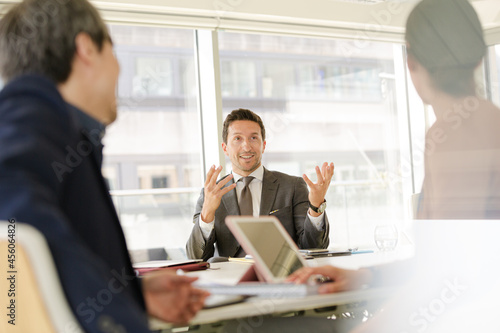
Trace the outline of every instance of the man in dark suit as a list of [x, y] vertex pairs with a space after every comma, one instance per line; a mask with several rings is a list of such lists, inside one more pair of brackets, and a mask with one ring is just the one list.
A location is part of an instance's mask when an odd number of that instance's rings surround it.
[[191, 287], [192, 279], [173, 274], [161, 273], [146, 277], [141, 284], [135, 276], [127, 251], [125, 239], [109, 193], [101, 173], [102, 149], [101, 139], [106, 126], [116, 119], [116, 102], [115, 93], [119, 67], [106, 26], [95, 9], [87, 0], [25, 0], [12, 8], [0, 21], [0, 70], [6, 85], [0, 93], [0, 220], [14, 220], [32, 225], [43, 233], [49, 245], [68, 301], [85, 332], [149, 332], [146, 314], [177, 323], [188, 321], [202, 306], [205, 293]]
[[[312, 183], [306, 175], [301, 178], [265, 169], [261, 163], [261, 158], [266, 146], [264, 125], [260, 117], [250, 110], [240, 109], [230, 112], [223, 125], [223, 139], [222, 148], [231, 161], [233, 172], [217, 182], [221, 167], [212, 166], [208, 173], [204, 188], [197, 203], [196, 212], [194, 216], [194, 226], [186, 247], [189, 258], [207, 259], [215, 255], [215, 244], [217, 248], [217, 255], [225, 257], [240, 257], [246, 254], [225, 224], [225, 218], [229, 215], [273, 215], [277, 217], [295, 242], [301, 248], [326, 248], [329, 244], [329, 224], [325, 213], [326, 203], [325, 198], [334, 170], [333, 164], [324, 163], [321, 169], [316, 167], [317, 183]], [[251, 209], [241, 207], [247, 186], [250, 192]], [[245, 177], [249, 177], [246, 185]], [[306, 188], [309, 184], [310, 192]]]

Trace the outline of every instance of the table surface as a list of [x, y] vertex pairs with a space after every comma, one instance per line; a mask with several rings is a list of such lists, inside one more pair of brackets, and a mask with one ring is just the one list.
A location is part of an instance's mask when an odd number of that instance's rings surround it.
[[[204, 324], [237, 318], [312, 309], [356, 302], [377, 298], [387, 297], [394, 288], [372, 288], [325, 295], [316, 295], [294, 298], [272, 298], [254, 297], [248, 298], [245, 302], [208, 309], [203, 309], [190, 321], [190, 325]], [[308, 260], [308, 264], [313, 266], [330, 265], [348, 269], [355, 269], [367, 266], [376, 265], [410, 257], [413, 252], [412, 247], [395, 252], [378, 252], [337, 257], [327, 257]], [[235, 262], [211, 263], [211, 269], [185, 273], [190, 276], [198, 276], [198, 283], [210, 283], [235, 284], [251, 265], [250, 263]], [[157, 330], [172, 327], [168, 323], [152, 318], [150, 322], [150, 329]]]

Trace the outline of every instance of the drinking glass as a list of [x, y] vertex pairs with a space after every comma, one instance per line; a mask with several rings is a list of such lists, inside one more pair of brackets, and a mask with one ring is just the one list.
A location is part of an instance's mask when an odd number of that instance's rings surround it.
[[374, 238], [377, 248], [381, 251], [390, 251], [394, 250], [397, 244], [398, 240], [398, 230], [395, 224], [387, 224], [385, 225], [376, 225], [374, 233]]

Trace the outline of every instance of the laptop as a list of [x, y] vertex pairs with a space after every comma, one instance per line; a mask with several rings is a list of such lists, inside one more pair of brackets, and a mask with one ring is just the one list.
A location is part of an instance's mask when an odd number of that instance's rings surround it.
[[259, 280], [267, 282], [276, 283], [283, 282], [290, 274], [303, 267], [309, 266], [303, 256], [299, 251], [297, 246], [288, 233], [276, 217], [272, 216], [253, 217], [249, 216], [228, 216], [226, 219], [226, 224], [245, 251], [253, 257], [255, 264], [255, 270]]
[[297, 246], [290, 236], [276, 217], [272, 216], [253, 217], [249, 216], [228, 216], [225, 221], [227, 225], [244, 250], [253, 257], [254, 262], [236, 285], [205, 284], [197, 286], [208, 291], [213, 295], [240, 295], [270, 297], [274, 298], [299, 297], [317, 294], [318, 284], [296, 284], [283, 282], [289, 275], [299, 269], [308, 266]]

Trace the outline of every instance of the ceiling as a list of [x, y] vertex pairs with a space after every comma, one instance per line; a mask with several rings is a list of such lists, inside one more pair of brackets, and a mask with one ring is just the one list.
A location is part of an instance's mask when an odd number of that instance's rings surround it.
[[[318, 37], [355, 38], [368, 38], [381, 41], [403, 41], [406, 18], [418, 0], [311, 0], [307, 1], [287, 0], [188, 0], [103, 0], [94, 2], [111, 20], [129, 20], [117, 17], [135, 10], [141, 12], [145, 15], [151, 14], [152, 23], [193, 26], [197, 28], [219, 29], [263, 33], [291, 34]], [[481, 18], [488, 43], [500, 43], [500, 0], [470, 0]], [[114, 15], [113, 10], [118, 10], [120, 15]], [[162, 14], [162, 17], [155, 18], [155, 14]]]
[[[115, 23], [158, 25], [204, 29], [223, 29], [229, 31], [288, 34], [316, 37], [325, 37], [367, 39], [380, 41], [403, 42], [404, 26], [408, 15], [418, 0], [312, 0], [306, 1], [286, 0], [129, 0], [90, 0], [101, 12], [107, 21]], [[470, 0], [481, 18], [488, 44], [500, 44], [500, 0]], [[19, 0], [0, 0], [0, 12], [3, 4], [16, 2]]]

